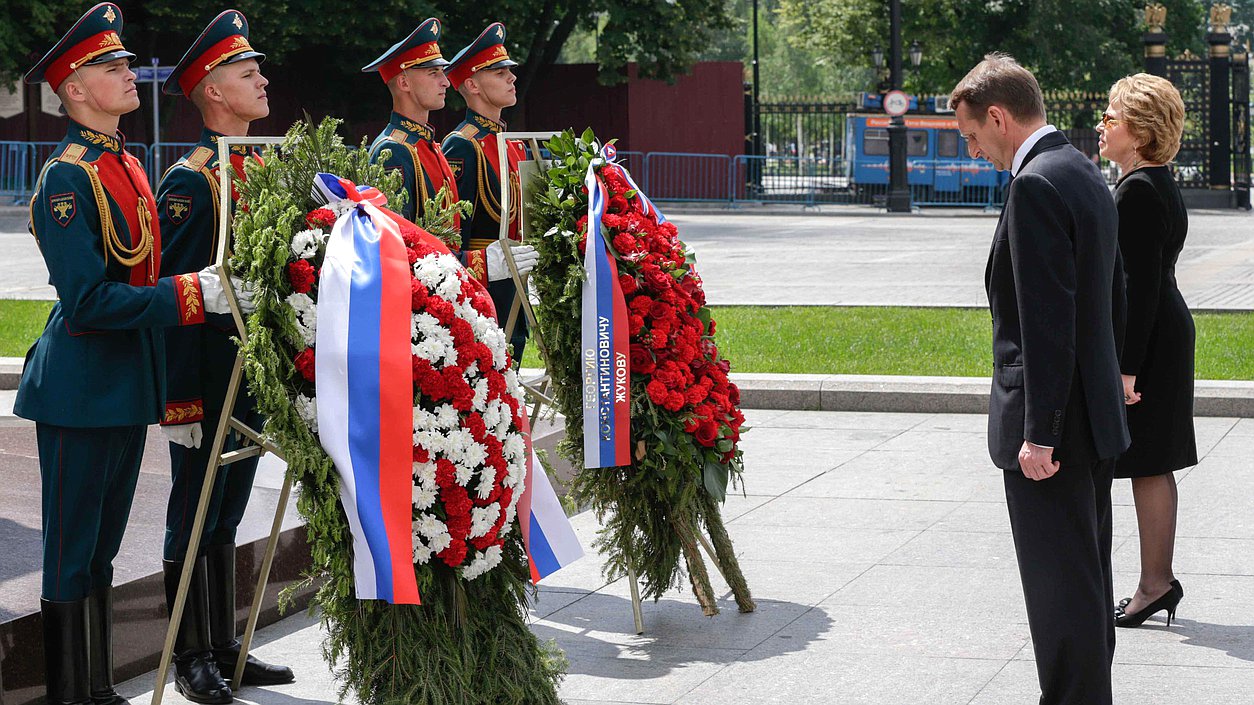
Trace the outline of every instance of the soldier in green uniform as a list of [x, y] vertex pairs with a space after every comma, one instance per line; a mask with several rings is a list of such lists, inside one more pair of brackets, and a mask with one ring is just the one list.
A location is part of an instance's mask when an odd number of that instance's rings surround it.
[[[513, 240], [520, 240], [519, 219], [521, 194], [518, 163], [526, 158], [522, 145], [514, 142], [507, 143], [505, 164], [500, 163], [497, 135], [506, 128], [501, 118], [502, 110], [516, 103], [513, 68], [519, 64], [510, 59], [504, 44], [506, 33], [503, 25], [499, 22], [489, 25], [476, 39], [457, 54], [445, 70], [451, 83], [465, 99], [468, 113], [462, 123], [443, 140], [443, 150], [457, 183], [459, 198], [472, 202], [474, 209], [469, 221], [462, 225], [462, 248], [469, 272], [481, 281], [486, 281], [502, 326], [506, 326], [517, 291], [507, 267], [499, 236], [502, 217], [508, 224], [508, 237]], [[520, 274], [525, 276], [534, 266], [539, 256], [530, 245], [514, 245], [511, 249]], [[526, 321], [519, 311], [511, 338], [514, 362], [521, 361], [528, 333]], [[500, 187], [503, 177], [508, 185], [510, 210], [502, 215]]]
[[[35, 422], [42, 480], [43, 572], [41, 604], [48, 703], [125, 703], [112, 684], [112, 561], [118, 552], [133, 498], [148, 425], [161, 419], [165, 394], [164, 328], [200, 324], [207, 313], [229, 312], [222, 280], [210, 269], [161, 277], [161, 235], [153, 196], [143, 166], [126, 150], [118, 118], [140, 107], [129, 53], [121, 43], [122, 12], [115, 4], [103, 2], [90, 9], [23, 78], [28, 83], [48, 82], [58, 95], [70, 119], [67, 133], [40, 173], [30, 207], [31, 225], [58, 296], [42, 334], [27, 354], [14, 413]], [[241, 304], [251, 308], [249, 292], [241, 292]]]
[[[172, 609], [185, 559], [196, 561], [174, 652], [175, 688], [187, 698], [200, 703], [230, 703], [233, 697], [228, 682], [233, 677], [240, 646], [236, 636], [235, 536], [250, 495], [259, 458], [251, 457], [219, 468], [198, 550], [188, 557], [191, 528], [210, 459], [212, 440], [225, 406], [225, 395], [236, 356], [235, 325], [232, 316], [207, 316], [205, 322], [166, 333], [167, 391], [162, 427], [170, 441], [172, 488], [168, 503], [163, 561], [168, 606]], [[205, 125], [198, 145], [172, 165], [163, 177], [158, 190], [158, 212], [165, 241], [161, 268], [172, 271], [211, 265], [216, 261], [219, 233], [219, 137], [248, 135], [250, 122], [268, 116], [267, 81], [259, 69], [264, 56], [250, 47], [248, 21], [240, 11], [226, 10], [213, 19], [187, 51], [162, 87], [166, 94], [186, 96], [200, 111]], [[242, 685], [269, 685], [293, 682], [292, 670], [263, 663], [249, 655], [243, 674]], [[231, 413], [251, 428], [260, 430], [263, 422], [252, 398], [242, 386]], [[249, 147], [232, 146], [229, 167], [232, 178], [243, 178], [245, 159], [259, 159]], [[224, 450], [234, 450], [240, 443], [232, 433]]]
[[411, 221], [419, 220], [425, 202], [437, 195], [442, 188], [446, 189], [446, 204], [458, 202], [457, 184], [440, 147], [434, 140], [434, 130], [428, 123], [430, 112], [444, 108], [446, 90], [450, 84], [442, 68], [448, 65], [438, 45], [441, 29], [440, 20], [429, 18], [420, 24], [412, 33], [362, 69], [363, 74], [377, 71], [389, 90], [393, 107], [388, 125], [371, 145], [371, 160], [401, 172], [404, 178], [403, 188], [408, 197], [399, 213]]

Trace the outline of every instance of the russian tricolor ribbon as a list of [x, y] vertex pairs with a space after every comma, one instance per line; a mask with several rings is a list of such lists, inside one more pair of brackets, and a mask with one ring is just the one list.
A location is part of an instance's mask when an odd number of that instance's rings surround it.
[[517, 513], [533, 583], [538, 583], [546, 577], [581, 558], [584, 551], [542, 465], [535, 456], [528, 419], [524, 412], [522, 432], [526, 449], [526, 476], [523, 493], [518, 502]]
[[320, 276], [317, 306], [316, 359], [316, 388], [319, 438], [340, 476], [340, 494], [352, 535], [354, 579], [357, 599], [379, 599], [395, 604], [420, 604], [412, 555], [412, 412], [414, 400], [410, 343], [411, 277], [405, 246], [396, 221], [380, 208], [387, 200], [375, 188], [361, 187], [329, 174], [318, 174], [314, 186], [315, 197], [328, 203], [350, 201], [357, 204], [343, 212], [332, 227]]
[[602, 223], [608, 199], [605, 185], [597, 175], [597, 167], [609, 163], [607, 158], [593, 159], [588, 169], [585, 180], [589, 198], [584, 266], [587, 278], [582, 289], [581, 334], [582, 352], [584, 467], [589, 469], [630, 465], [630, 362], [627, 306], [618, 279], [616, 262], [606, 243]]

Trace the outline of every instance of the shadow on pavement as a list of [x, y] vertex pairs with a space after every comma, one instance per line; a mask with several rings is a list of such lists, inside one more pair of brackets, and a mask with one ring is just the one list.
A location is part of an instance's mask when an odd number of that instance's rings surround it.
[[[1228, 625], [1208, 623], [1185, 619], [1173, 620], [1171, 630], [1186, 637], [1181, 643], [1185, 645], [1208, 648], [1224, 651], [1229, 656], [1249, 662], [1254, 662], [1254, 625]], [[1160, 629], [1168, 629], [1164, 625]]]
[[802, 604], [759, 598], [756, 613], [740, 614], [729, 594], [718, 599], [721, 614], [705, 618], [694, 600], [665, 599], [643, 603], [645, 633], [636, 636], [629, 598], [600, 593], [589, 593], [533, 624], [530, 629], [542, 640], [553, 639], [566, 653], [570, 663], [568, 673], [618, 679], [640, 680], [661, 678], [678, 669], [695, 665], [713, 666], [715, 671], [734, 663], [764, 660], [804, 650], [828, 631], [833, 621], [823, 612]]

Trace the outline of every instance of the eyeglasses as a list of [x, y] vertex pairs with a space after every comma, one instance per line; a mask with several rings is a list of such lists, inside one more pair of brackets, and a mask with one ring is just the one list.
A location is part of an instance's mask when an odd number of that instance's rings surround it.
[[1102, 126], [1106, 128], [1113, 124], [1117, 124], [1121, 122], [1121, 120], [1112, 116], [1108, 113], [1103, 113], [1100, 117], [1099, 121]]

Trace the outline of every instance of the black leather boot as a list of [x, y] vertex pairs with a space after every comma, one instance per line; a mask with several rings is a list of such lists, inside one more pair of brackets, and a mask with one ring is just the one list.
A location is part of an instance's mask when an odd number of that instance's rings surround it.
[[[233, 701], [231, 689], [219, 672], [210, 649], [205, 558], [196, 560], [174, 648], [175, 690], [189, 700], [207, 705], [227, 705]], [[182, 561], [163, 561], [168, 611], [172, 613], [183, 565]]]
[[[206, 558], [209, 587], [209, 607], [211, 644], [220, 672], [228, 682], [233, 680], [241, 645], [236, 638], [235, 583], [235, 560], [236, 548], [234, 544], [207, 546], [204, 552]], [[240, 686], [258, 686], [288, 684], [295, 681], [293, 671], [289, 667], [271, 665], [258, 660], [250, 654], [246, 661]]]
[[96, 705], [131, 705], [128, 701], [117, 694], [114, 688], [113, 675], [112, 612], [112, 586], [106, 586], [95, 589], [88, 597], [87, 605], [90, 672], [89, 680], [91, 701]]
[[41, 599], [45, 662], [46, 702], [50, 705], [90, 705], [88, 635], [86, 599], [64, 602]]

